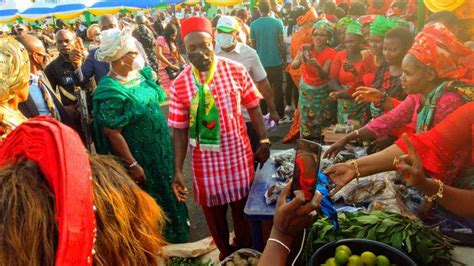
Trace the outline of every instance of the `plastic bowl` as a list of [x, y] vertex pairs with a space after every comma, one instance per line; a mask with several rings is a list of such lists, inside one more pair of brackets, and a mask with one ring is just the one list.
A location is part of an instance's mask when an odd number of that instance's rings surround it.
[[386, 244], [379, 242], [371, 240], [361, 239], [345, 239], [326, 244], [318, 249], [313, 255], [309, 261], [308, 265], [323, 265], [328, 258], [334, 257], [336, 248], [341, 245], [345, 245], [349, 247], [353, 254], [359, 255], [366, 251], [372, 251], [376, 256], [380, 255], [384, 255], [389, 259], [391, 264], [395, 264], [399, 266], [415, 266], [417, 265], [411, 258], [401, 251]]

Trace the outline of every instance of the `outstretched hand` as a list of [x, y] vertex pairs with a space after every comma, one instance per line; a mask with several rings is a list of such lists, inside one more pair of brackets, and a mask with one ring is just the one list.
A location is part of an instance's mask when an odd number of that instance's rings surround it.
[[394, 159], [394, 163], [397, 170], [401, 172], [403, 178], [409, 186], [419, 186], [423, 184], [426, 180], [426, 176], [425, 176], [423, 167], [421, 159], [417, 153], [414, 147], [412, 142], [411, 142], [406, 134], [401, 137], [407, 146], [408, 150], [408, 154], [402, 155]]
[[327, 168], [324, 172], [336, 186], [336, 187], [329, 192], [333, 195], [334, 194], [347, 184], [356, 177], [357, 173], [354, 167], [348, 163], [341, 163], [330, 166], [328, 169]]
[[379, 90], [375, 88], [361, 86], [357, 88], [355, 92], [352, 94], [352, 98], [356, 101], [357, 104], [371, 103], [378, 104], [382, 101], [384, 94]]

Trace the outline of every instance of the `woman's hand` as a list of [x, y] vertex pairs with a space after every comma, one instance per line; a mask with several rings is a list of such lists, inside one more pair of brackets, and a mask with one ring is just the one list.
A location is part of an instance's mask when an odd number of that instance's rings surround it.
[[352, 62], [348, 60], [347, 60], [343, 63], [343, 67], [344, 71], [349, 72], [356, 76], [358, 75], [358, 73], [354, 66]]
[[374, 88], [366, 87], [362, 86], [357, 88], [355, 93], [352, 94], [352, 96], [357, 103], [360, 104], [369, 103], [380, 104], [383, 98], [384, 94], [380, 91]]
[[331, 190], [331, 194], [333, 194], [338, 191], [356, 177], [357, 174], [355, 168], [351, 164], [347, 163], [341, 163], [333, 165], [324, 171], [324, 174], [326, 174], [336, 186], [335, 188]]
[[316, 211], [319, 209], [322, 196], [319, 192], [316, 192], [312, 200], [306, 203], [305, 202], [303, 193], [295, 193], [296, 195], [291, 201], [287, 202], [287, 198], [291, 195], [291, 180], [282, 192], [277, 203], [273, 223], [273, 228], [281, 235], [292, 237], [294, 237], [302, 233], [303, 229], [314, 223], [317, 213]]
[[177, 71], [181, 70], [180, 69], [180, 67], [175, 65], [171, 65], [169, 66], [172, 70]]
[[409, 139], [405, 133], [402, 137], [407, 146], [408, 150], [408, 154], [399, 156], [394, 159], [394, 163], [397, 170], [401, 172], [403, 178], [409, 186], [417, 186], [417, 187], [421, 186], [425, 183], [426, 179], [423, 167], [422, 162], [414, 147], [412, 143]]
[[144, 186], [146, 181], [146, 178], [144, 170], [141, 166], [137, 164], [131, 168], [130, 169], [130, 174], [133, 179], [137, 185], [142, 186]]
[[184, 181], [184, 176], [183, 178], [182, 174], [175, 174], [175, 177], [172, 184], [172, 188], [176, 198], [179, 202], [184, 202], [186, 199], [189, 193]]
[[317, 68], [321, 68], [321, 66], [318, 61], [314, 58], [311, 58], [307, 63], [312, 66]]
[[346, 138], [342, 138], [340, 139], [329, 147], [329, 149], [325, 152], [323, 157], [326, 158], [335, 158], [339, 152], [343, 150], [345, 147], [347, 143], [348, 142], [344, 139]]

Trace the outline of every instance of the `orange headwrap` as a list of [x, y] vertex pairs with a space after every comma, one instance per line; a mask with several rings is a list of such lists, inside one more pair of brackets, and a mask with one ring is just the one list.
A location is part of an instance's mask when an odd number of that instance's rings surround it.
[[300, 27], [301, 26], [309, 22], [314, 23], [318, 20], [318, 15], [316, 11], [312, 6], [304, 15], [297, 18], [297, 23]]
[[439, 78], [456, 79], [465, 78], [468, 71], [468, 69], [464, 63], [465, 58], [472, 55], [473, 52], [457, 39], [455, 35], [441, 23], [434, 23], [423, 28], [423, 29], [416, 37], [414, 43], [409, 51], [410, 54], [423, 64], [435, 70]]
[[72, 265], [83, 266], [92, 265], [93, 246], [96, 230], [92, 184], [92, 175], [87, 153], [78, 134], [72, 129], [49, 117], [40, 116], [23, 123], [10, 133], [0, 145], [0, 166], [16, 163], [20, 160], [31, 160], [37, 164], [55, 196], [55, 215], [58, 227], [58, 242], [56, 252], [55, 265], [59, 266]]

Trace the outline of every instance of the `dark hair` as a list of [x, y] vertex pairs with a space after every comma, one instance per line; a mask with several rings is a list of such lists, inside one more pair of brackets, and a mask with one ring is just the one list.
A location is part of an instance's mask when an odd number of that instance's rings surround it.
[[[163, 32], [163, 36], [165, 39], [170, 50], [171, 52], [171, 35], [179, 33], [177, 27], [173, 24], [169, 23], [165, 28]], [[173, 43], [176, 45], [176, 44], [174, 41]]]
[[267, 15], [269, 14], [271, 9], [270, 4], [270, 2], [266, 1], [260, 1], [259, 5], [259, 9], [262, 14], [263, 15]]
[[333, 2], [328, 2], [324, 3], [324, 4], [322, 9], [325, 14], [333, 14], [331, 15], [335, 14], [336, 10], [336, 4]]
[[214, 29], [215, 28], [217, 27], [217, 24], [219, 20], [221, 17], [221, 15], [219, 14], [217, 15], [215, 15], [211, 22], [212, 25]]
[[385, 34], [384, 38], [387, 39], [395, 39], [399, 40], [404, 50], [409, 50], [412, 45], [414, 38], [413, 34], [407, 29], [403, 27], [397, 27], [390, 30]]
[[335, 13], [335, 14], [338, 19], [341, 19], [346, 16], [346, 14], [345, 10], [339, 7], [337, 7]]
[[444, 10], [445, 11], [441, 11], [434, 13], [428, 17], [425, 23], [434, 23], [439, 22], [443, 23], [446, 27], [451, 28], [459, 24], [459, 20], [458, 18], [453, 12]]
[[354, 2], [349, 9], [348, 14], [348, 15], [359, 16], [359, 17], [367, 14], [367, 10], [365, 5], [359, 2]]
[[343, 9], [346, 14], [347, 14], [347, 13], [349, 9], [349, 5], [346, 3], [341, 3], [337, 6], [342, 9]]
[[248, 13], [246, 9], [242, 8], [240, 9], [238, 9], [236, 13], [236, 16], [241, 19], [243, 19], [246, 14], [248, 17]]

